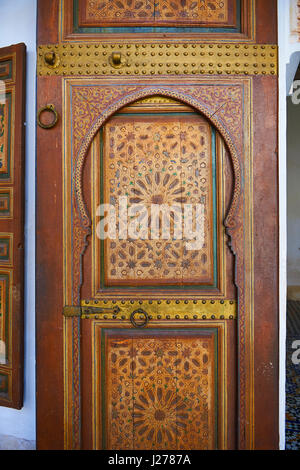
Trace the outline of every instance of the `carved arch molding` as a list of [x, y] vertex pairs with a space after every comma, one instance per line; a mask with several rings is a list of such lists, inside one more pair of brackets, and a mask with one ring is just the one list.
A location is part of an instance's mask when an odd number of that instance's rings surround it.
[[[212, 82], [204, 79], [195, 81], [187, 79], [184, 85], [170, 81], [157, 84], [153, 81], [135, 82], [126, 80], [111, 82], [100, 80], [91, 81], [68, 79], [64, 79], [64, 115], [69, 117], [64, 124], [65, 147], [64, 180], [64, 202], [66, 210], [72, 215], [72, 226], [65, 229], [65, 238], [70, 245], [66, 251], [73, 254], [66, 260], [67, 272], [67, 290], [65, 294], [65, 304], [80, 305], [80, 291], [82, 280], [82, 258], [87, 245], [87, 239], [91, 232], [91, 222], [83, 196], [83, 168], [92, 141], [103, 124], [115, 113], [123, 107], [140, 99], [155, 95], [170, 97], [191, 106], [205, 116], [219, 131], [229, 149], [234, 173], [234, 189], [231, 204], [224, 222], [230, 242], [231, 248], [235, 256], [236, 272], [235, 282], [238, 289], [239, 372], [239, 439], [241, 449], [245, 442], [245, 427], [247, 422], [251, 421], [251, 410], [247, 409], [247, 394], [252, 392], [249, 386], [250, 371], [245, 359], [245, 351], [251, 340], [249, 334], [252, 315], [251, 269], [246, 269], [252, 255], [250, 249], [252, 181], [251, 120], [251, 78], [240, 78], [236, 80], [216, 79]], [[67, 320], [72, 340], [73, 359], [70, 373], [74, 395], [72, 414], [73, 449], [80, 446], [80, 400], [78, 391], [80, 387], [80, 318], [71, 318]], [[247, 304], [247, 315], [244, 309]]]

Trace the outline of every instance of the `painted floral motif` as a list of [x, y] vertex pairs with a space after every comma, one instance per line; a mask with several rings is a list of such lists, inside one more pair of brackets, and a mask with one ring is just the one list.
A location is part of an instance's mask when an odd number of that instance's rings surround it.
[[214, 422], [216, 418], [214, 408], [214, 356], [213, 336], [204, 337], [197, 336], [172, 337], [161, 335], [123, 340], [108, 338], [107, 381], [107, 411], [108, 415], [107, 444], [109, 449], [211, 449], [215, 446]]
[[99, 22], [106, 23], [119, 21], [125, 23], [138, 23], [155, 24], [172, 22], [176, 21], [180, 24], [185, 24], [190, 22], [213, 23], [223, 23], [227, 21], [228, 17], [228, 0], [112, 0], [108, 1], [100, 0], [89, 0], [86, 5], [86, 18], [91, 22]]
[[[168, 284], [191, 282], [200, 283], [211, 281], [213, 276], [212, 245], [212, 228], [210, 216], [212, 212], [211, 131], [208, 122], [196, 115], [191, 117], [156, 117], [134, 119], [120, 116], [112, 119], [104, 128], [104, 171], [105, 201], [115, 205], [119, 211], [119, 198], [126, 195], [129, 206], [140, 203], [148, 209], [144, 221], [148, 226], [147, 239], [107, 240], [105, 247], [106, 266], [108, 266], [107, 281], [115, 283], [119, 281], [131, 283], [135, 280], [153, 280], [157, 283]], [[194, 205], [201, 204], [204, 208], [204, 244], [200, 250], [187, 250], [186, 240], [175, 239], [175, 230], [181, 225], [178, 215], [182, 212], [186, 203]], [[163, 205], [173, 208], [170, 212], [170, 236], [168, 232], [167, 216], [159, 215], [159, 239], [154, 239], [151, 224], [151, 205]]]
[[5, 166], [6, 154], [6, 141], [5, 143], [6, 138], [5, 125], [6, 117], [5, 108], [5, 104], [1, 103], [0, 104], [0, 172], [3, 171], [3, 167]]

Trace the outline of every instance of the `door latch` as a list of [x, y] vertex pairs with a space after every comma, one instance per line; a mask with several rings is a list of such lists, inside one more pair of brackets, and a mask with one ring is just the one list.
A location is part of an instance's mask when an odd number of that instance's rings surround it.
[[96, 315], [104, 313], [111, 313], [116, 315], [120, 312], [120, 308], [118, 306], [110, 307], [86, 306], [65, 306], [63, 309], [63, 315], [66, 317], [79, 317], [82, 315]]

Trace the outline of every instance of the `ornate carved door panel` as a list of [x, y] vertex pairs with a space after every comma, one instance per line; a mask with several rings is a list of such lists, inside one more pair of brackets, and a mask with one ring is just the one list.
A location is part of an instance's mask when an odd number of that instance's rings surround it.
[[24, 198], [25, 138], [25, 94], [26, 48], [24, 44], [19, 44], [0, 49], [0, 405], [19, 409], [23, 406], [23, 318], [24, 240]]
[[[38, 439], [40, 448], [131, 449], [201, 449], [272, 448], [277, 447], [277, 347], [276, 326], [277, 266], [276, 133], [277, 58], [275, 24], [269, 27], [266, 18], [275, 14], [275, 2], [232, 1], [218, 2], [106, 2], [67, 0], [59, 2], [40, 3], [38, 63], [40, 108], [50, 104], [60, 117], [54, 128], [38, 130], [39, 159], [38, 164], [38, 329]], [[187, 233], [189, 217], [195, 216], [196, 204], [199, 209], [200, 237]], [[114, 224], [108, 238], [103, 216]], [[45, 300], [50, 290], [53, 302], [45, 308]], [[260, 237], [266, 227], [270, 236], [268, 242]], [[56, 395], [55, 405], [48, 406], [51, 393]], [[167, 207], [169, 212], [150, 212]], [[102, 204], [110, 212], [99, 212]], [[257, 17], [264, 28], [255, 26]]]

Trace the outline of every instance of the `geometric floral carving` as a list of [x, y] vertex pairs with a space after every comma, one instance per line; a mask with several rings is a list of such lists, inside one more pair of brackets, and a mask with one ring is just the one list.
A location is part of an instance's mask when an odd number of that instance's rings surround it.
[[203, 332], [195, 333], [188, 332], [184, 335], [180, 332], [173, 333], [160, 331], [149, 334], [136, 335], [129, 332], [120, 337], [115, 333], [107, 336], [106, 387], [106, 449], [167, 449], [171, 450], [190, 449], [215, 449], [216, 402], [215, 385], [216, 373], [214, 333]]
[[100, 25], [104, 25], [113, 23], [116, 25], [124, 24], [151, 25], [161, 25], [175, 22], [177, 25], [202, 24], [223, 24], [227, 22], [228, 16], [228, 0], [151, 0], [88, 0], [85, 4], [85, 22]]
[[[10, 113], [11, 115], [10, 106], [11, 94], [7, 94], [5, 99], [5, 95], [2, 97], [0, 96], [0, 178], [7, 178], [9, 169], [8, 167], [10, 158], [9, 151], [9, 137], [11, 124], [10, 122], [11, 118]], [[5, 102], [1, 102], [1, 97], [4, 98]]]
[[235, 177], [235, 185], [233, 198], [230, 210], [227, 216], [226, 225], [231, 226], [234, 222], [234, 214], [237, 208], [241, 189], [242, 169], [240, 163], [240, 156], [243, 149], [243, 122], [241, 113], [243, 100], [242, 87], [237, 85], [233, 86], [221, 85], [177, 86], [156, 86], [148, 87], [144, 85], [125, 85], [121, 87], [104, 86], [96, 87], [74, 87], [72, 95], [74, 113], [73, 122], [73, 153], [75, 157], [74, 170], [74, 184], [75, 196], [83, 226], [90, 227], [90, 222], [82, 195], [82, 171], [85, 157], [89, 146], [96, 133], [107, 118], [123, 106], [146, 96], [157, 95], [168, 96], [188, 104], [207, 115], [220, 132], [228, 146], [231, 152]]
[[[239, 444], [241, 449], [245, 447], [246, 410], [245, 409], [247, 376], [245, 358], [246, 327], [245, 320], [245, 297], [244, 220], [244, 189], [242, 185], [244, 177], [244, 164], [249, 155], [248, 144], [250, 137], [250, 129], [247, 121], [249, 114], [249, 79], [229, 80], [225, 79], [215, 80], [212, 84], [206, 79], [200, 79], [197, 84], [188, 83], [184, 85], [176, 83], [167, 83], [163, 80], [158, 84], [152, 82], [130, 84], [123, 79], [122, 83], [116, 84], [99, 81], [93, 86], [85, 86], [84, 81], [70, 86], [72, 145], [72, 180], [73, 244], [72, 261], [73, 298], [80, 306], [80, 286], [82, 281], [81, 260], [86, 247], [86, 238], [90, 233], [91, 222], [83, 196], [82, 180], [83, 168], [90, 144], [99, 130], [108, 119], [123, 107], [141, 99], [152, 96], [165, 96], [182, 102], [196, 109], [210, 120], [220, 133], [227, 145], [232, 162], [234, 175], [234, 184], [231, 204], [224, 222], [231, 244], [232, 250], [236, 257], [236, 284], [239, 289], [239, 398], [239, 417], [240, 429]], [[74, 405], [73, 448], [79, 448], [80, 434], [77, 424], [80, 419], [80, 409]], [[76, 357], [74, 361], [73, 384], [81, 380]], [[78, 332], [75, 327], [73, 341], [78, 345]]]
[[[139, 281], [139, 285], [149, 281], [153, 284], [172, 284], [178, 285], [186, 283], [213, 284], [213, 249], [212, 204], [213, 200], [211, 130], [209, 123], [197, 114], [170, 116], [152, 114], [148, 117], [135, 115], [134, 120], [131, 116], [120, 115], [112, 119], [104, 126], [103, 139], [103, 166], [104, 202], [113, 204], [119, 213], [119, 197], [127, 197], [129, 207], [135, 204], [142, 204], [149, 213], [144, 222], [148, 227], [146, 240], [106, 240], [105, 247], [106, 285], [122, 283], [132, 285], [132, 281]], [[199, 204], [203, 209], [203, 245], [198, 249], [190, 250], [186, 248], [187, 239], [176, 240], [172, 237], [174, 225], [181, 226], [181, 222], [171, 219], [169, 234], [167, 230], [157, 240], [153, 239], [151, 229], [151, 208], [152, 204], [172, 206], [179, 217], [183, 214], [184, 204]], [[160, 227], [166, 229], [167, 223], [160, 214]]]

